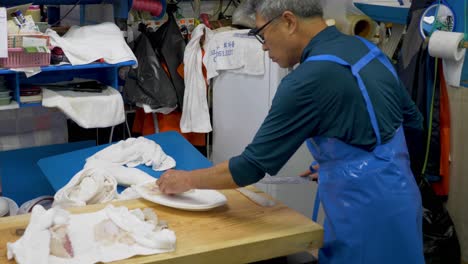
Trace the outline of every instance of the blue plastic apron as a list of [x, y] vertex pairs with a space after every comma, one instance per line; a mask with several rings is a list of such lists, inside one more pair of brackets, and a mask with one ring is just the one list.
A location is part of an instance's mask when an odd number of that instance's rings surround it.
[[320, 164], [319, 173], [319, 197], [326, 215], [324, 244], [319, 254], [319, 264], [357, 263], [376, 264], [415, 264], [424, 263], [422, 235], [422, 207], [420, 193], [410, 168], [409, 159], [403, 129], [399, 127], [389, 142], [382, 144], [376, 116], [364, 83], [359, 73], [361, 69], [374, 59], [378, 59], [398, 79], [396, 72], [388, 60], [377, 47], [363, 39], [361, 39], [371, 51], [352, 66], [335, 55], [321, 55], [309, 57], [306, 61], [331, 61], [350, 68], [357, 81], [365, 101], [372, 126], [377, 139], [376, 148], [371, 152], [349, 145], [338, 139], [319, 137], [307, 140], [307, 144], [316, 161]]

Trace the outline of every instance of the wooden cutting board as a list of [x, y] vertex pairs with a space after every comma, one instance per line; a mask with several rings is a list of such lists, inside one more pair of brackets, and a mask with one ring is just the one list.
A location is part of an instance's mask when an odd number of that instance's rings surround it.
[[[317, 248], [322, 245], [323, 237], [323, 231], [322, 227], [300, 214], [280, 203], [272, 207], [262, 207], [249, 200], [238, 192], [233, 190], [221, 191], [228, 199], [227, 204], [209, 211], [199, 212], [185, 211], [162, 206], [141, 199], [116, 202], [111, 203], [116, 206], [125, 206], [131, 209], [149, 207], [153, 209], [160, 219], [167, 221], [170, 229], [175, 231], [177, 239], [176, 251], [168, 253], [145, 256], [138, 256], [115, 263], [161, 263], [194, 264], [198, 263], [213, 264], [245, 263], [282, 256]], [[30, 215], [22, 215], [13, 217], [0, 218], [0, 263], [16, 263], [6, 259], [6, 243], [15, 241], [20, 237], [16, 234], [18, 229], [23, 229], [27, 226]], [[71, 213], [81, 213], [92, 212], [105, 208], [103, 204], [70, 209]], [[251, 189], [266, 196], [266, 195], [251, 187]]]

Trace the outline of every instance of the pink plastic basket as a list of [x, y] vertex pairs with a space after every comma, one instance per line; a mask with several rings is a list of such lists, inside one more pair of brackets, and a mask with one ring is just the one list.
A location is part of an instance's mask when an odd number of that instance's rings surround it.
[[0, 58], [0, 67], [7, 68], [18, 68], [31, 67], [46, 66], [50, 65], [50, 61], [51, 55], [50, 53], [27, 53], [21, 48], [8, 48], [8, 58]]

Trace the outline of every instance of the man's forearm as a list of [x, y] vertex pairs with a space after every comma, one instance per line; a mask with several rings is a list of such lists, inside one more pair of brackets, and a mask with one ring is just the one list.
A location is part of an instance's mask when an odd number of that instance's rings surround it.
[[190, 176], [192, 181], [193, 188], [198, 189], [233, 189], [239, 187], [234, 181], [230, 172], [229, 168], [229, 164], [228, 160], [218, 164], [211, 168], [195, 170], [190, 172]]

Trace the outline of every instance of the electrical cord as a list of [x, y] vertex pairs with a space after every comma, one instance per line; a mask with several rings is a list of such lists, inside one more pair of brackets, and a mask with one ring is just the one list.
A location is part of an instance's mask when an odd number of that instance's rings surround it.
[[78, 0], [70, 10], [61, 18], [56, 22], [55, 23], [51, 25], [51, 27], [59, 24], [76, 8], [81, 1], [82, 0]]
[[432, 98], [430, 108], [428, 127], [427, 139], [426, 144], [426, 150], [425, 155], [424, 162], [421, 174], [424, 176], [427, 166], [429, 157], [430, 149], [430, 145], [432, 133], [433, 113], [436, 87], [438, 71], [438, 58], [435, 58], [434, 81], [434, 83], [432, 89]]

